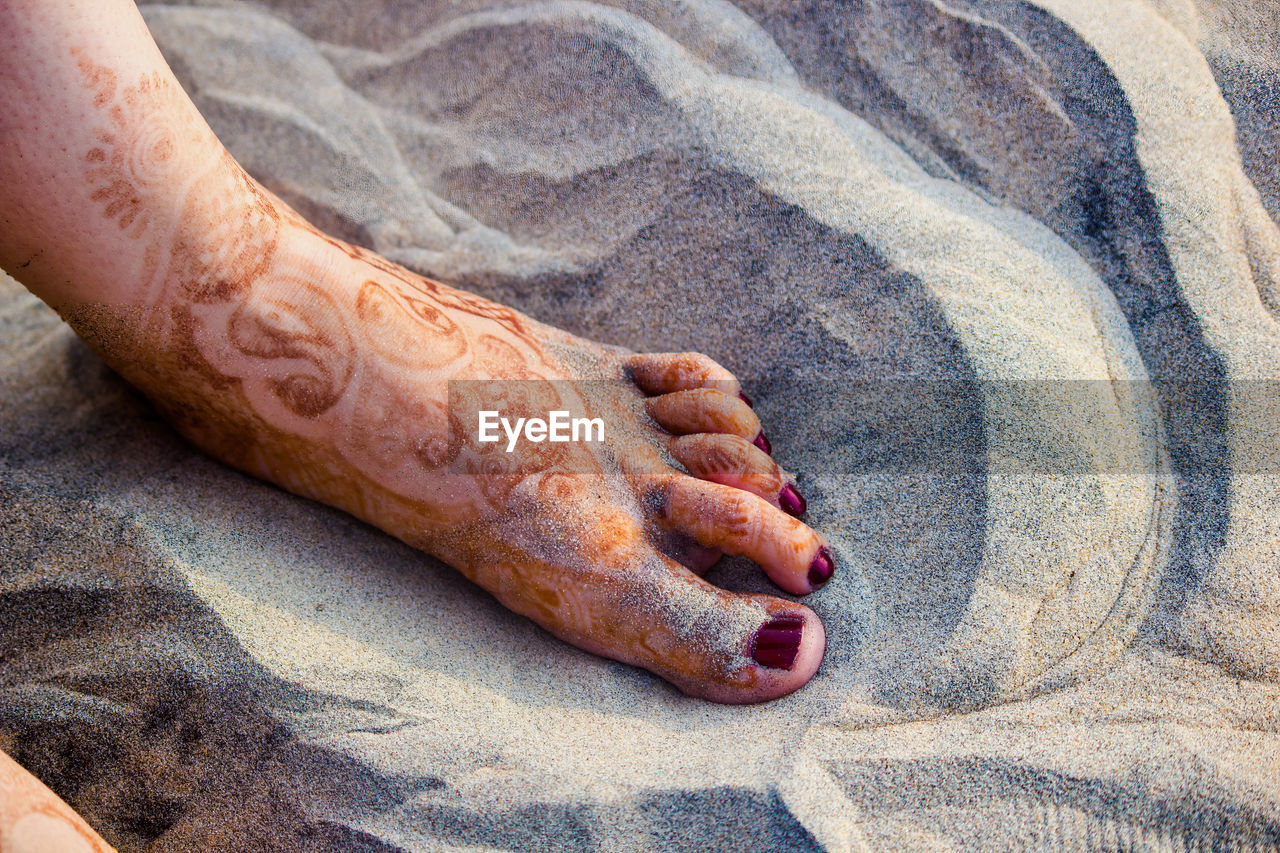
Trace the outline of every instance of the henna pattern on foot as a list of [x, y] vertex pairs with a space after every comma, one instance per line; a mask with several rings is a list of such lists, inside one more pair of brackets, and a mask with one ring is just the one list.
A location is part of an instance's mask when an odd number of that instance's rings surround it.
[[[734, 594], [712, 587], [684, 565], [704, 569], [721, 551], [748, 555], [788, 592], [805, 595], [829, 577], [834, 564], [824, 540], [793, 516], [804, 510], [790, 478], [768, 454], [757, 417], [733, 375], [706, 356], [690, 353], [629, 356], [547, 327], [511, 309], [412, 273], [376, 255], [321, 234], [241, 170], [214, 138], [174, 81], [156, 72], [129, 84], [81, 56], [78, 63], [103, 125], [83, 161], [101, 215], [143, 254], [144, 291], [135, 306], [83, 309], [72, 321], [114, 367], [151, 397], [180, 432], [216, 457], [298, 493], [340, 507], [453, 565], [508, 606], [582, 648], [648, 668], [690, 693], [728, 702], [761, 701], [795, 690], [815, 673], [825, 642], [820, 621], [802, 606], [771, 596]], [[483, 403], [517, 416], [569, 410], [608, 422], [608, 436], [599, 446], [539, 445], [519, 458], [478, 440], [467, 416]], [[107, 337], [92, 311], [109, 313], [129, 333]]]

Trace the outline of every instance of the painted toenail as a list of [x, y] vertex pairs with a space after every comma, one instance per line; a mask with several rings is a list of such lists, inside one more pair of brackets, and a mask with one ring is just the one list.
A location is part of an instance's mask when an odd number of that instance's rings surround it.
[[815, 590], [826, 584], [834, 574], [834, 559], [826, 547], [821, 547], [810, 566], [808, 578]]
[[743, 392], [739, 390], [738, 394], [739, 398], [748, 406], [753, 408], [753, 404], [750, 398]]
[[777, 669], [790, 670], [798, 653], [802, 637], [804, 621], [802, 617], [789, 616], [775, 618], [760, 628], [754, 636], [751, 657], [761, 665]]
[[767, 454], [771, 455], [771, 446], [768, 440], [762, 431], [757, 436], [752, 443]]
[[778, 499], [780, 506], [783, 510], [795, 517], [799, 517], [804, 514], [807, 508], [807, 502], [793, 485], [789, 484], [780, 492]]

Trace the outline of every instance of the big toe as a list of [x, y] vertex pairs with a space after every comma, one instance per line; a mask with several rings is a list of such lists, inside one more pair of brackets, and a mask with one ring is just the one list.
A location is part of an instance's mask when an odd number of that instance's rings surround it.
[[655, 552], [644, 558], [644, 564], [598, 588], [594, 594], [596, 615], [577, 630], [564, 631], [551, 624], [552, 632], [589, 651], [646, 668], [692, 696], [730, 704], [759, 703], [794, 692], [813, 678], [825, 652], [825, 634], [821, 621], [809, 608], [772, 596], [735, 594], [711, 585], [677, 563]]
[[756, 684], [738, 694], [738, 699], [720, 698], [724, 702], [760, 702], [786, 695], [808, 683], [817, 672], [825, 651], [825, 631], [820, 619], [809, 608], [775, 599], [768, 599], [777, 605], [767, 609], [768, 617], [752, 634], [749, 641], [749, 653], [755, 665]]

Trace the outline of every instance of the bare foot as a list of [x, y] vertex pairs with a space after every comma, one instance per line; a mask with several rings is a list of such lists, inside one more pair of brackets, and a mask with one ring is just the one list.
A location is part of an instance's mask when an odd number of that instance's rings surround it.
[[[693, 695], [725, 702], [756, 702], [787, 694], [812, 678], [824, 653], [824, 629], [810, 609], [776, 597], [729, 594], [698, 577], [722, 552], [748, 556], [790, 594], [807, 594], [830, 579], [834, 562], [822, 539], [796, 518], [805, 508], [791, 478], [769, 457], [759, 421], [730, 373], [702, 354], [632, 355], [576, 338], [503, 307], [419, 276], [316, 231], [224, 157], [188, 191], [171, 253], [154, 261], [149, 298], [129, 311], [84, 307], [68, 315], [116, 368], [147, 394], [182, 434], [218, 459], [298, 493], [345, 510], [454, 566], [509, 607], [580, 648], [647, 668]], [[488, 407], [507, 419], [542, 418], [557, 410], [600, 420], [604, 439], [563, 444], [481, 442], [477, 414]], [[126, 218], [137, 187], [124, 194], [102, 193], [103, 213]], [[104, 191], [119, 185], [123, 176], [105, 166], [100, 178]], [[115, 163], [116, 152], [102, 150], [101, 163]]]
[[[800, 596], [826, 583], [834, 566], [822, 539], [797, 519], [805, 505], [793, 483], [768, 454], [759, 421], [729, 371], [699, 354], [631, 355], [565, 334], [498, 305], [420, 277], [314, 231], [227, 162], [253, 212], [219, 250], [193, 255], [176, 251], [170, 263], [177, 269], [144, 314], [113, 318], [115, 340], [130, 339], [133, 357], [120, 367], [189, 439], [216, 457], [299, 494], [339, 507], [447, 562], [508, 606], [580, 648], [647, 668], [690, 694], [725, 702], [755, 702], [787, 694], [812, 678], [824, 652], [824, 629], [810, 609], [778, 598], [729, 594], [698, 577], [723, 552], [751, 557], [782, 589]], [[603, 440], [562, 443], [519, 441], [480, 442], [479, 411], [494, 410], [510, 424], [560, 411], [600, 422]], [[217, 231], [217, 211], [189, 210], [185, 228]], [[104, 317], [81, 317], [81, 325], [100, 325]]]
[[[126, 78], [73, 47], [85, 103], [67, 121], [85, 143], [65, 139], [61, 150], [81, 164], [82, 185], [56, 157], [46, 166], [59, 195], [22, 195], [32, 214], [15, 222], [4, 254], [22, 259], [23, 281], [60, 311], [111, 366], [146, 393], [182, 434], [213, 456], [301, 495], [341, 508], [443, 560], [520, 613], [576, 646], [649, 669], [690, 694], [725, 702], [757, 702], [784, 695], [811, 680], [824, 653], [824, 629], [809, 608], [775, 597], [726, 593], [699, 578], [721, 552], [746, 555], [790, 594], [807, 594], [828, 580], [835, 565], [822, 539], [797, 519], [805, 506], [790, 477], [774, 463], [756, 417], [733, 375], [701, 354], [634, 355], [576, 338], [503, 307], [419, 276], [318, 232], [243, 172], [211, 134], [163, 66]], [[519, 454], [480, 439], [478, 413], [489, 408], [511, 421], [565, 411], [603, 423], [603, 440], [557, 444], [528, 442]], [[46, 253], [50, 236], [70, 229], [82, 239]]]

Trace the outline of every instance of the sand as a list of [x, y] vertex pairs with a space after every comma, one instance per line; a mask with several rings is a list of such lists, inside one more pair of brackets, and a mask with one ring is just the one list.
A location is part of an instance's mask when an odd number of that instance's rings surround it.
[[[765, 706], [732, 709], [686, 698], [650, 674], [574, 650], [501, 607], [446, 567], [351, 519], [230, 471], [189, 448], [46, 308], [8, 279], [0, 290], [0, 746], [51, 785], [122, 851], [753, 850], [1274, 850], [1280, 841], [1280, 372], [1280, 170], [1280, 9], [1238, 0], [827, 3], [474, 3], [231, 0], [143, 7], [163, 51], [220, 137], [248, 170], [327, 230], [575, 332], [638, 350], [701, 349], [743, 376], [784, 466], [799, 473], [812, 521], [838, 548], [842, 574], [809, 602], [828, 627], [828, 656], [808, 688]], [[772, 590], [754, 566], [730, 559], [711, 578], [735, 590]]]

